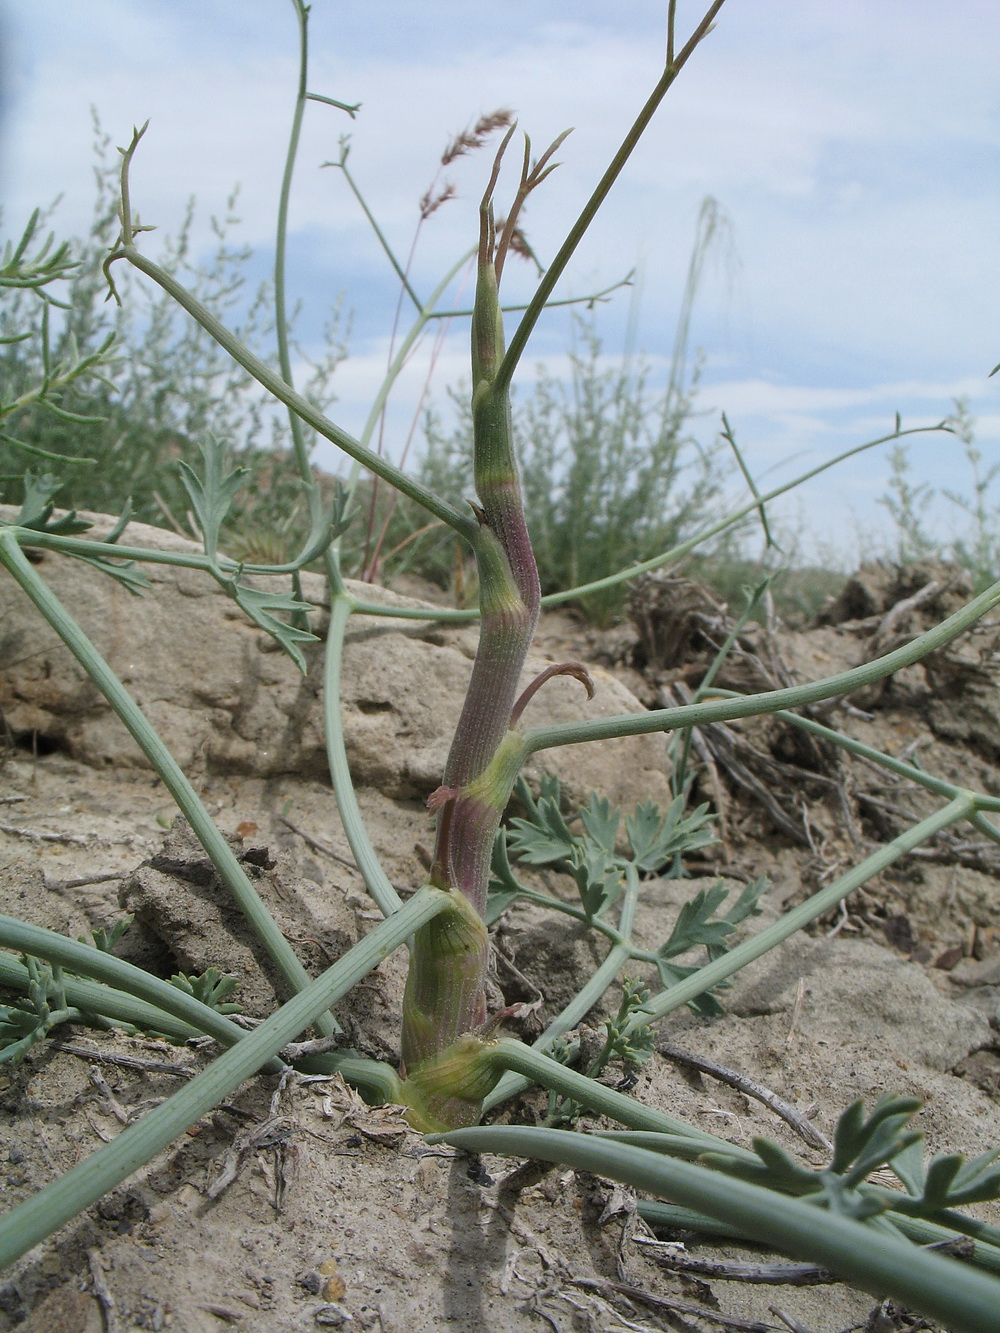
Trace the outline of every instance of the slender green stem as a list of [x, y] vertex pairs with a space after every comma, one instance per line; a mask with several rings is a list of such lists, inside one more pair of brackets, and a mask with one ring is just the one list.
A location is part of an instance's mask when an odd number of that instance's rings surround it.
[[725, 412], [722, 412], [722, 418], [723, 428], [721, 434], [731, 448], [737, 461], [738, 466], [751, 493], [755, 498], [767, 549], [778, 549], [777, 544], [772, 537], [762, 497], [740, 449]]
[[[619, 922], [618, 939], [603, 962], [572, 1001], [565, 1007], [532, 1044], [531, 1050], [540, 1053], [550, 1048], [558, 1038], [578, 1025], [614, 982], [622, 968], [636, 956], [630, 940], [637, 903], [639, 883], [635, 867], [630, 865], [627, 869], [626, 885]], [[509, 1071], [485, 1099], [484, 1110], [488, 1110], [515, 1095], [529, 1085], [532, 1079]], [[593, 920], [590, 924], [600, 928], [602, 923]]]
[[[546, 309], [586, 304], [590, 309], [596, 303], [605, 302], [610, 295], [624, 287], [632, 287], [635, 270], [631, 270], [626, 277], [597, 292], [575, 297], [570, 297], [547, 301]], [[473, 307], [463, 309], [447, 310], [431, 310], [426, 319], [446, 319], [468, 317], [475, 313]], [[515, 313], [527, 310], [530, 302], [509, 304], [501, 303], [502, 314]]]
[[[0, 530], [0, 561], [73, 654], [127, 728], [181, 810], [207, 854], [289, 987], [294, 991], [302, 989], [311, 978], [273, 920], [231, 847], [214, 823], [188, 779], [121, 682], [20, 550], [13, 532]], [[333, 1032], [336, 1026], [331, 1015], [321, 1015], [318, 1024], [325, 1036]]]
[[[274, 264], [274, 293], [276, 337], [281, 374], [287, 385], [294, 387], [289, 346], [286, 294], [286, 275], [287, 229], [289, 202], [307, 95], [308, 67], [308, 8], [299, 0], [292, 0], [299, 31], [299, 59], [297, 91], [279, 197]], [[313, 480], [301, 419], [290, 407], [289, 422], [297, 465], [304, 482], [311, 485]]]
[[863, 665], [824, 679], [784, 689], [763, 692], [755, 695], [647, 712], [641, 714], [530, 728], [524, 734], [525, 756], [555, 746], [699, 726], [798, 707], [849, 693], [915, 663], [954, 639], [1000, 603], [1000, 586], [998, 582], [937, 626], [891, 653]]
[[[155, 1018], [152, 1026], [161, 1031], [160, 1021], [168, 1015], [180, 1020], [197, 1034], [210, 1035], [227, 1048], [246, 1036], [246, 1032], [226, 1017], [175, 987], [140, 968], [107, 953], [44, 928], [33, 926], [6, 915], [0, 915], [0, 946], [57, 963], [75, 975], [101, 982], [116, 989], [105, 994], [103, 988], [93, 987], [92, 992], [95, 1002], [111, 1004], [112, 1008], [99, 1007], [97, 1012], [141, 1026], [152, 1010]], [[136, 1001], [129, 1012], [116, 1014], [113, 1010], [120, 1007], [115, 998], [122, 993], [147, 1003], [140, 1009]], [[280, 1061], [273, 1063], [272, 1072], [278, 1072], [283, 1066]], [[67, 978], [67, 995], [70, 995], [70, 978]]]
[[371, 842], [359, 808], [348, 764], [340, 711], [342, 658], [345, 632], [353, 604], [349, 596], [343, 594], [332, 597], [324, 660], [323, 709], [327, 754], [334, 791], [346, 835], [359, 870], [372, 897], [386, 916], [400, 909], [402, 901], [386, 875]]
[[[310, 92], [306, 94], [307, 100], [314, 101], [321, 104], [332, 106], [347, 113], [352, 120], [355, 119], [356, 114], [361, 107], [361, 103], [347, 104], [325, 95]], [[297, 3], [297, 0], [293, 0], [293, 3]]]
[[[1000, 1274], [1000, 1229], [952, 1209], [941, 1209], [931, 1218], [914, 1216], [900, 1209], [912, 1196], [869, 1180], [859, 1187], [863, 1193], [879, 1200], [891, 1214], [888, 1220], [911, 1239], [920, 1244], [934, 1244], [954, 1238], [956, 1233], [974, 1238], [976, 1244], [972, 1262]], [[671, 1156], [680, 1156], [694, 1161], [696, 1155], [689, 1151], [690, 1143], [671, 1133], [626, 1130], [622, 1131], [597, 1131], [599, 1137], [629, 1143]], [[735, 1155], [752, 1161], [757, 1155], [742, 1148], [735, 1148]], [[731, 1145], [723, 1150], [729, 1155], [736, 1145]]]
[[[836, 745], [934, 793], [950, 799], [960, 793], [963, 789], [954, 784], [933, 776], [912, 764], [898, 759], [811, 719], [785, 710], [777, 710], [772, 715], [798, 728]], [[1000, 811], [1000, 799], [977, 792], [977, 803], [981, 810]], [[716, 696], [730, 698], [746, 697], [735, 692], [714, 688], [706, 692]]]
[[[1000, 843], [1000, 829], [983, 815], [980, 810], [970, 818], [974, 827], [995, 842]], [[991, 802], [988, 806], [984, 803], [991, 798], [984, 798], [980, 796], [978, 800], [981, 808], [994, 810], [998, 807]]]
[[477, 527], [475, 520], [467, 517], [331, 421], [311, 403], [288, 385], [281, 376], [259, 359], [194, 296], [161, 267], [144, 256], [130, 240], [120, 245], [114, 256], [124, 258], [158, 284], [210, 334], [254, 379], [322, 436], [432, 514], [471, 542], [475, 540]]
[[327, 163], [328, 166], [335, 166], [340, 169], [357, 202], [361, 208], [381, 247], [397, 275], [404, 290], [418, 311], [422, 313], [427, 307], [422, 303], [411, 285], [405, 268], [399, 261], [380, 226], [365, 197], [347, 166], [347, 152], [342, 148], [341, 159], [336, 163]]
[[[73, 976], [64, 975], [63, 984], [67, 999], [73, 1006], [87, 1014], [96, 1015], [117, 1024], [124, 1024], [158, 1032], [173, 1040], [184, 1041], [205, 1034], [202, 1028], [180, 1021], [159, 1008], [121, 990]], [[13, 957], [0, 950], [0, 987], [26, 994], [30, 983], [30, 975], [27, 968]]]
[[[702, 530], [687, 540], [648, 560], [628, 567], [604, 578], [544, 596], [540, 602], [544, 608], [580, 598], [630, 580], [642, 574], [679, 560], [765, 503], [795, 488], [856, 455], [885, 443], [912, 435], [948, 430], [942, 422], [932, 426], [895, 430], [889, 434], [853, 447], [728, 513], [724, 518]], [[443, 608], [433, 611], [414, 608], [394, 608], [365, 603], [356, 603], [356, 609], [366, 614], [404, 618], [470, 621], [479, 618], [479, 608], [460, 610]]]
[[360, 943], [302, 991], [167, 1100], [77, 1166], [0, 1219], [0, 1268], [10, 1263], [133, 1173], [270, 1060], [281, 1048], [321, 1017], [332, 1005], [418, 929], [451, 903], [448, 895], [425, 886], [395, 914], [375, 927]]
[[[360, 443], [368, 447], [385, 407], [389, 394], [406, 364], [419, 337], [425, 328], [430, 317], [430, 306], [435, 303], [455, 276], [469, 261], [475, 251], [470, 249], [447, 272], [444, 279], [435, 288], [427, 307], [422, 308], [396, 351], [376, 394], [360, 436]], [[357, 460], [351, 470], [346, 489], [349, 504], [354, 496], [359, 478], [360, 466]], [[340, 538], [334, 544], [335, 550], [339, 550]]]
[[[637, 1205], [640, 1216], [652, 1226], [690, 1230], [756, 1242], [760, 1236], [749, 1235], [746, 1228], [741, 1230], [691, 1210], [653, 1200], [639, 1200]], [[892, 1212], [889, 1219], [897, 1230], [917, 1245], [939, 1245], [953, 1240], [963, 1231], [959, 1227], [939, 1224], [925, 1219], [910, 1217], [904, 1214]], [[985, 1241], [976, 1240], [968, 1261], [992, 1273], [1000, 1275], [1000, 1248]], [[895, 1191], [878, 1191], [890, 1197]]]
[[951, 430], [943, 422], [931, 426], [910, 428], [906, 430], [894, 429], [891, 433], [852, 447], [785, 483], [731, 511], [721, 519], [698, 532], [692, 537], [662, 553], [605, 577], [577, 587], [546, 595], [541, 601], [544, 608], [612, 587], [680, 559], [714, 536], [725, 531], [765, 503], [800, 486], [806, 482], [856, 455], [885, 443], [911, 435]]
[[[308, 71], [308, 27], [309, 7], [300, 0], [292, 0], [299, 32], [299, 54], [297, 90], [279, 197], [276, 231], [274, 267], [274, 293], [276, 338], [281, 376], [290, 389], [294, 389], [289, 342], [289, 327], [286, 296], [288, 211], [305, 107], [309, 95], [307, 91]], [[290, 405], [286, 405], [296, 464], [306, 490], [319, 493], [312, 471], [301, 418]], [[332, 596], [343, 589], [337, 542], [323, 552], [323, 563]], [[338, 105], [330, 99], [322, 99]]]
[[[507, 1039], [497, 1042], [490, 1052], [496, 1065], [523, 1075], [523, 1087], [534, 1083], [583, 1104], [593, 1112], [632, 1126], [628, 1131], [603, 1131], [594, 1137], [628, 1143], [692, 1161], [705, 1152], [718, 1151], [750, 1161], [758, 1160], [752, 1151], [640, 1103], [558, 1063], [535, 1048]], [[972, 1235], [977, 1247], [976, 1263], [1000, 1273], [1000, 1235], [995, 1228], [952, 1210], [943, 1210], [932, 1220], [912, 1217], [892, 1211], [891, 1223], [919, 1244], [933, 1244], [953, 1238], [956, 1233]], [[906, 1196], [884, 1186], [868, 1184], [863, 1189], [891, 1208]]]
[[[936, 432], [948, 429], [942, 422], [931, 426], [895, 430], [891, 433], [863, 443], [841, 453], [755, 499], [732, 510], [723, 518], [681, 543], [647, 560], [628, 567], [604, 578], [544, 596], [541, 601], [542, 607], [550, 607], [606, 589], [681, 559], [702, 544], [730, 527], [764, 503], [790, 491], [828, 470], [862, 452], [911, 435]], [[357, 609], [367, 614], [411, 618], [430, 618], [460, 621], [473, 620], [479, 617], [478, 607], [467, 610], [443, 609], [432, 614], [416, 608], [401, 609], [381, 607], [374, 604], [358, 604]]]
[[700, 969], [696, 973], [653, 997], [632, 1016], [628, 1029], [657, 1021], [705, 991], [713, 988], [835, 906], [843, 898], [899, 859], [952, 824], [970, 816], [975, 811], [977, 798], [970, 792], [958, 794], [949, 804], [918, 823], [784, 915], [776, 922]]
[[315, 551], [306, 551], [294, 561], [279, 565], [262, 565], [235, 561], [217, 552], [213, 559], [197, 551], [188, 552], [172, 551], [110, 543], [102, 539], [75, 538], [10, 524], [9, 526], [19, 545], [51, 550], [71, 557], [92, 558], [97, 557], [113, 561], [122, 560], [194, 569], [214, 574], [219, 571], [231, 575], [281, 576], [298, 572], [315, 557]]
[[[111, 1025], [127, 1025], [156, 1033], [179, 1042], [214, 1034], [224, 1047], [246, 1038], [248, 1031], [233, 1024], [231, 1032], [225, 1032], [207, 1016], [221, 1017], [206, 1006], [189, 1010], [189, 1016], [197, 1021], [197, 1025], [179, 1020], [161, 1008], [125, 991], [63, 972], [62, 984], [67, 1000], [82, 1013], [84, 1022], [92, 1016], [111, 1021]], [[381, 1103], [398, 1101], [399, 1080], [395, 1070], [383, 1063], [357, 1057], [347, 1052], [332, 1051], [295, 1060], [295, 1067], [307, 1073], [325, 1074], [339, 1072], [351, 1083], [362, 1090], [373, 1100]], [[30, 983], [30, 974], [24, 965], [0, 950], [0, 986], [26, 993]], [[273, 1059], [262, 1066], [262, 1072], [281, 1072], [286, 1067], [281, 1059]], [[193, 1006], [200, 1003], [188, 997]], [[35, 956], [43, 956], [40, 947]]]
[[509, 386], [529, 338], [557, 283], [667, 92], [692, 53], [707, 34], [724, 0], [713, 0], [688, 42], [674, 60], [668, 62], [660, 78], [595, 189], [568, 233], [565, 240], [543, 276], [527, 308], [512, 337], [496, 376], [497, 389]]
[[354, 613], [376, 617], [423, 620], [429, 622], [456, 623], [469, 623], [480, 619], [480, 608], [462, 609], [438, 607], [399, 607], [356, 599], [353, 605]]
[[623, 944], [625, 941], [621, 931], [599, 917], [590, 916], [584, 910], [574, 907], [551, 894], [518, 884], [519, 895], [525, 900], [568, 916], [606, 936], [614, 944]]
[[392, 388], [408, 361], [414, 346], [431, 318], [429, 311], [457, 275], [477, 252], [472, 248], [461, 256], [451, 267], [435, 288], [426, 307], [418, 307], [418, 314], [396, 351], [376, 394], [370, 409], [359, 441], [365, 445], [369, 444]]
[[1000, 1283], [954, 1260], [916, 1247], [904, 1239], [809, 1204], [688, 1162], [667, 1158], [640, 1148], [558, 1130], [501, 1126], [454, 1131], [442, 1137], [448, 1144], [475, 1152], [497, 1152], [551, 1161], [605, 1175], [709, 1215], [754, 1236], [764, 1236], [791, 1255], [820, 1263], [881, 1298], [887, 1293], [961, 1333], [992, 1333], [999, 1327]]
[[[690, 703], [697, 704], [709, 693], [712, 683], [728, 657], [739, 635], [756, 610], [761, 598], [771, 583], [771, 576], [767, 576], [753, 591], [744, 608], [713, 659], [704, 677], [698, 686]], [[674, 736], [670, 750], [670, 756], [673, 761], [678, 739], [682, 738], [681, 759], [675, 764], [671, 779], [672, 790], [676, 793], [684, 793], [692, 739], [692, 729], [687, 728]]]
[[[697, 1142], [701, 1152], [718, 1151], [723, 1144], [727, 1152], [733, 1147], [728, 1142], [667, 1114], [648, 1107], [554, 1060], [534, 1046], [529, 1047], [516, 1040], [503, 1038], [489, 1048], [490, 1059], [498, 1067], [523, 1076], [523, 1087], [534, 1083], [581, 1103], [599, 1115], [605, 1115], [633, 1129], [651, 1131]], [[749, 1161], [753, 1155], [746, 1150], [736, 1149], [737, 1153], [745, 1150]], [[495, 1095], [487, 1100], [487, 1106], [495, 1102]]]
[[[621, 969], [632, 957], [628, 944], [614, 945], [603, 962], [590, 977], [586, 985], [543, 1031], [529, 1049], [541, 1054], [551, 1048], [558, 1038], [578, 1025], [607, 989], [613, 984]], [[484, 1112], [506, 1101], [531, 1085], [534, 1080], [531, 1076], [511, 1072], [504, 1075], [484, 1101]], [[597, 1086], [593, 1080], [584, 1080], [588, 1085]], [[564, 1087], [555, 1089], [570, 1095]], [[548, 1065], [558, 1065], [555, 1061], [549, 1060]], [[546, 1088], [555, 1085], [545, 1083]], [[577, 1100], [587, 1100], [577, 1096]]]

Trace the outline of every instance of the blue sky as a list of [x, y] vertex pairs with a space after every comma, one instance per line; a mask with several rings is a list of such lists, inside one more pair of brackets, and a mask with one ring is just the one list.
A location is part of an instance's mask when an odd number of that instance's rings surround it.
[[[727, 413], [757, 475], [780, 479], [784, 458], [803, 468], [885, 429], [898, 409], [908, 424], [940, 419], [956, 394], [970, 396], [985, 458], [1000, 458], [1000, 385], [985, 375], [1000, 358], [1000, 6], [989, 0], [849, 0], [828, 5], [790, 0], [727, 0], [714, 31], [686, 68], [580, 254], [563, 290], [577, 294], [613, 282], [635, 265], [641, 274], [638, 343], [654, 365], [666, 366], [700, 200], [713, 194], [731, 220], [731, 245], [706, 276], [693, 331], [706, 359], [699, 407]], [[538, 148], [572, 124], [558, 171], [531, 203], [525, 222], [537, 253], [550, 256], [656, 77], [662, 59], [665, 1], [518, 0], [487, 8], [453, 0], [313, 0], [311, 89], [364, 106], [355, 123], [325, 106], [309, 109], [291, 218], [292, 286], [307, 302], [301, 332], [314, 337], [339, 294], [353, 314], [351, 357], [339, 374], [337, 412], [348, 429], [358, 429], [384, 360], [396, 292], [375, 244], [337, 173], [318, 169], [350, 131], [352, 165], [394, 246], [406, 254], [418, 205], [446, 139], [485, 111], [510, 105]], [[117, 142], [125, 142], [133, 124], [152, 118], [133, 178], [139, 212], [169, 233], [193, 193], [204, 225], [240, 181], [242, 236], [267, 254], [294, 85], [297, 29], [289, 0], [10, 1], [2, 7], [7, 92], [0, 164], [0, 192], [11, 227], [61, 192], [60, 226], [82, 233], [92, 204], [90, 105]], [[813, 540], [852, 550], [885, 526], [876, 498], [886, 484], [887, 454], [882, 450], [802, 491], [788, 512]], [[437, 214], [423, 236], [413, 273], [424, 291], [471, 241], [487, 158], [479, 154], [455, 165], [459, 198]], [[961, 454], [946, 436], [913, 445], [914, 470], [936, 486], [967, 485]], [[558, 371], [567, 345], [568, 320], [553, 314], [528, 352]], [[621, 351], [629, 306], [628, 295], [601, 309], [599, 326], [609, 355]], [[457, 329], [438, 365], [437, 395], [465, 372], [466, 348]], [[695, 6], [680, 0], [681, 28], [695, 20]], [[397, 435], [406, 428], [402, 397], [391, 420]], [[525, 268], [513, 274], [512, 294], [529, 282]], [[943, 506], [942, 528], [958, 520]], [[419, 390], [417, 369], [403, 390]]]

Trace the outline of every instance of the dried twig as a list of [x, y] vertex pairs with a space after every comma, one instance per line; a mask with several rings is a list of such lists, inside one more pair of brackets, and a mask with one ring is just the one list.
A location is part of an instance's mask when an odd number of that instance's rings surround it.
[[126, 872], [122, 871], [102, 872], [60, 879], [50, 878], [47, 871], [43, 868], [42, 874], [44, 888], [51, 890], [59, 890], [75, 888], [83, 886], [121, 880], [126, 877]]
[[115, 1119], [123, 1126], [128, 1126], [131, 1118], [130, 1113], [120, 1102], [95, 1065], [90, 1067], [89, 1078], [91, 1083], [101, 1095]]
[[53, 1049], [91, 1061], [96, 1061], [142, 1072], [160, 1073], [183, 1078], [192, 1078], [196, 1071], [184, 1065], [107, 1051], [97, 1050], [71, 1043], [51, 1042]]
[[108, 1288], [104, 1278], [104, 1270], [100, 1254], [97, 1249], [89, 1249], [87, 1253], [88, 1264], [95, 1298], [100, 1304], [104, 1320], [105, 1333], [118, 1333], [119, 1326], [115, 1312], [115, 1301]]
[[815, 1265], [788, 1262], [762, 1263], [706, 1259], [679, 1252], [673, 1244], [636, 1236], [635, 1240], [650, 1251], [658, 1264], [671, 1270], [692, 1273], [705, 1278], [777, 1285], [810, 1286], [834, 1283], [840, 1280], [834, 1273]]
[[771, 1333], [777, 1326], [760, 1321], [744, 1319], [726, 1315], [704, 1306], [654, 1294], [629, 1284], [589, 1278], [570, 1278], [571, 1285], [606, 1296], [610, 1293], [616, 1293], [629, 1299], [639, 1301], [655, 1309], [662, 1309], [674, 1313], [696, 1317], [741, 1333]]
[[78, 845], [87, 845], [90, 840], [86, 836], [35, 830], [4, 823], [0, 823], [0, 832], [16, 837], [21, 837], [31, 841], [42, 842], [54, 842]]
[[[269, 1148], [281, 1154], [293, 1134], [293, 1127], [286, 1118], [271, 1116], [238, 1135], [226, 1153], [219, 1173], [205, 1191], [207, 1199], [215, 1200], [236, 1180], [256, 1152]], [[276, 1201], [279, 1192], [277, 1186], [275, 1191]], [[280, 1208], [280, 1199], [274, 1205]]]
[[811, 1330], [802, 1325], [783, 1312], [779, 1308], [772, 1306], [768, 1306], [769, 1312], [773, 1314], [783, 1322], [792, 1333], [811, 1333]]
[[833, 1146], [827, 1138], [800, 1113], [770, 1090], [749, 1078], [710, 1059], [690, 1053], [667, 1042], [660, 1042], [657, 1048], [660, 1054], [681, 1064], [722, 1081], [748, 1096], [765, 1104], [796, 1131], [810, 1146], [831, 1152]]
[[951, 585], [947, 582], [931, 581], [911, 596], [898, 601], [888, 612], [880, 622], [869, 645], [871, 658], [879, 656], [901, 620], [905, 615], [932, 600], [938, 593], [946, 590]]
[[349, 858], [345, 857], [337, 852], [328, 845], [313, 836], [284, 816], [280, 816], [280, 822], [303, 839], [310, 848], [325, 855], [343, 865], [358, 873], [356, 864]]

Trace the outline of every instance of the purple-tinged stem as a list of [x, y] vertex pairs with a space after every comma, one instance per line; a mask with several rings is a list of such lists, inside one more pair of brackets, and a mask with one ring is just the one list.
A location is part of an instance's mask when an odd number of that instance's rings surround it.
[[455, 895], [453, 910], [415, 937], [404, 1005], [403, 1058], [409, 1077], [426, 1079], [447, 1068], [462, 1038], [485, 1025], [488, 942], [483, 920], [493, 842], [519, 766], [522, 750], [511, 726], [520, 677], [538, 618], [540, 599], [539, 579], [525, 520], [513, 444], [508, 390], [493, 383], [505, 349], [495, 261], [496, 238], [490, 199], [497, 174], [495, 170], [482, 205], [478, 279], [472, 332], [474, 473], [479, 504], [474, 507], [479, 526], [473, 545], [478, 567], [481, 606], [480, 641], [465, 700], [434, 806], [439, 813], [431, 883]]

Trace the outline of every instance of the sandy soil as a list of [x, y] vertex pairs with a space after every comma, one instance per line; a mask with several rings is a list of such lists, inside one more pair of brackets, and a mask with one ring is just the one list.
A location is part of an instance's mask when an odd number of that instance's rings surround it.
[[[902, 1312], [874, 1321], [874, 1299], [842, 1286], [768, 1286], [674, 1274], [656, 1264], [629, 1194], [584, 1174], [430, 1149], [391, 1108], [369, 1109], [339, 1079], [277, 1083], [255, 1078], [126, 1184], [22, 1260], [0, 1283], [0, 1329], [78, 1333], [136, 1329], [273, 1333], [331, 1326], [399, 1333], [463, 1330], [755, 1329], [784, 1326], [775, 1309], [810, 1333], [915, 1327]], [[827, 1135], [850, 1100], [894, 1091], [924, 1098], [920, 1122], [931, 1148], [977, 1153], [1000, 1142], [1000, 936], [997, 932], [998, 868], [964, 833], [889, 871], [828, 921], [746, 969], [725, 997], [726, 1016], [710, 1022], [685, 1013], [664, 1024], [663, 1037], [757, 1079], [807, 1115]], [[117, 951], [164, 974], [216, 963], [246, 979], [239, 997], [250, 1015], [267, 1013], [275, 993], [229, 911], [209, 887], [148, 865], [161, 850], [174, 812], [160, 785], [143, 770], [91, 769], [57, 751], [39, 756], [15, 747], [3, 759], [0, 819], [0, 895], [6, 910], [73, 936], [113, 920], [124, 902], [138, 919]], [[80, 1160], [207, 1062], [206, 1052], [156, 1041], [73, 1030], [0, 1077], [0, 1164], [5, 1204], [13, 1205]], [[696, 881], [647, 881], [642, 890], [639, 937], [662, 939], [664, 921], [706, 876], [771, 875], [763, 924], [894, 830], [900, 807], [924, 813], [926, 797], [854, 764], [837, 770], [853, 819], [846, 823], [831, 784], [800, 789], [806, 836], [796, 840], [717, 766], [700, 770], [699, 785], [725, 799], [725, 841], [689, 868]], [[291, 774], [259, 779], [222, 773], [202, 780], [203, 794], [222, 829], [270, 855], [257, 884], [311, 969], [325, 966], [377, 919], [353, 870], [328, 788]], [[867, 742], [898, 752], [915, 743], [928, 769], [984, 790], [1000, 791], [997, 757], [933, 725], [927, 679], [918, 672], [839, 724]], [[633, 1095], [742, 1144], [763, 1133], [815, 1165], [822, 1158], [761, 1103], [658, 1055], [640, 1073]], [[571, 994], [602, 948], [533, 908], [515, 907], [500, 929], [500, 946], [546, 997], [543, 1017]], [[420, 803], [364, 790], [362, 802], [391, 877], [402, 886], [418, 884], [428, 821]], [[395, 1053], [403, 967], [396, 956], [340, 1007], [373, 1054]], [[565, 615], [542, 625], [542, 649], [607, 659], [612, 651]], [[799, 762], [785, 733], [764, 722], [743, 728], [744, 737], [783, 762]], [[798, 648], [798, 669], [817, 669], [802, 657], [857, 649], [850, 635], [829, 627]], [[686, 1235], [679, 1242], [693, 1255], [762, 1261], [767, 1254]], [[642, 678], [652, 703], [665, 678], [616, 652], [624, 679]], [[528, 1095], [508, 1112], [526, 1120], [542, 1111], [541, 1098]]]

